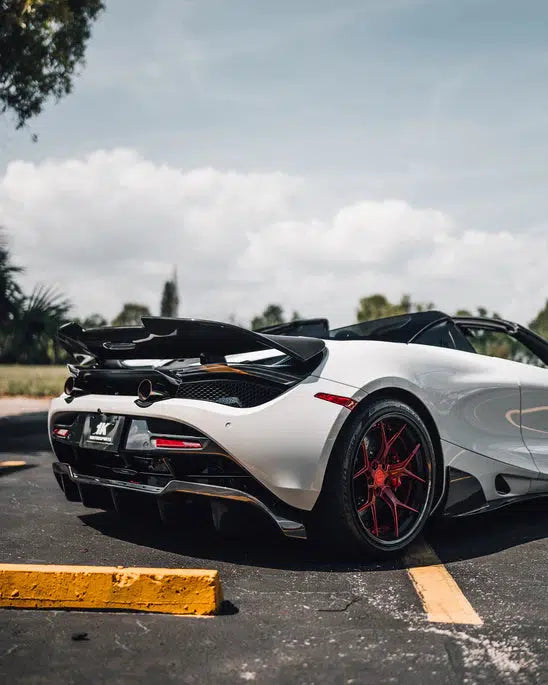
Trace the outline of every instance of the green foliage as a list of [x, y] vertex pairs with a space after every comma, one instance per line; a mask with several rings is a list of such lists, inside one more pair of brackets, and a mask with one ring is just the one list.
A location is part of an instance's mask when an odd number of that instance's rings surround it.
[[57, 327], [66, 322], [70, 304], [60, 293], [46, 286], [37, 286], [30, 296], [25, 296], [16, 280], [22, 269], [12, 264], [5, 232], [0, 228], [0, 361], [26, 363], [51, 364], [65, 359], [65, 354], [56, 342]]
[[[501, 332], [476, 330], [472, 332], [468, 340], [479, 354], [517, 361], [527, 361], [528, 355], [526, 349], [516, 341], [509, 336]], [[456, 316], [474, 316], [501, 319], [502, 317], [496, 312], [491, 313], [484, 307], [478, 306], [475, 313], [465, 309], [460, 309], [456, 312]]]
[[101, 315], [97, 313], [92, 313], [83, 320], [81, 324], [84, 329], [95, 328], [103, 327], [108, 325], [107, 320]]
[[66, 322], [70, 306], [70, 302], [54, 289], [40, 284], [34, 290], [29, 297], [23, 299], [15, 315], [6, 327], [3, 342], [1, 360], [8, 363], [43, 364], [55, 363], [65, 359], [65, 355], [57, 342], [57, 331], [60, 325]]
[[500, 331], [487, 331], [477, 330], [472, 332], [468, 337], [469, 341], [478, 353], [494, 357], [531, 364], [542, 364], [538, 358], [522, 344], [504, 332]]
[[112, 321], [112, 326], [136, 326], [141, 325], [141, 317], [146, 316], [152, 316], [147, 306], [137, 303], [125, 303], [121, 311]]
[[387, 298], [381, 294], [374, 294], [360, 299], [359, 303], [359, 307], [357, 311], [357, 321], [359, 322], [372, 320], [406, 313], [408, 310], [403, 297], [399, 305], [395, 305], [389, 302]]
[[178, 315], [179, 300], [176, 273], [174, 273], [173, 278], [165, 282], [162, 295], [160, 312], [161, 316], [170, 317], [177, 317]]
[[10, 111], [15, 114], [19, 129], [32, 117], [40, 113], [47, 98], [59, 99], [71, 91], [74, 72], [84, 61], [85, 46], [90, 36], [92, 24], [104, 8], [103, 0], [0, 0], [0, 112]]
[[251, 322], [251, 328], [254, 330], [268, 326], [280, 324], [286, 322], [284, 315], [283, 308], [277, 304], [268, 304], [262, 314], [254, 317]]
[[0, 328], [3, 330], [16, 315], [23, 299], [23, 294], [16, 280], [16, 275], [22, 271], [22, 268], [12, 265], [8, 246], [7, 237], [4, 230], [0, 226]]
[[[528, 363], [536, 363], [536, 360], [526, 348], [511, 337], [501, 332], [476, 330], [472, 332], [469, 339], [476, 352], [484, 355]], [[375, 294], [361, 299], [357, 314], [358, 322], [403, 314], [413, 311], [423, 311], [436, 308], [433, 303], [413, 303], [409, 295], [404, 295], [398, 304], [392, 304], [383, 294]], [[530, 325], [531, 328], [547, 337], [548, 331], [548, 300], [545, 307], [540, 313]], [[460, 309], [456, 312], [455, 316], [473, 316], [493, 318], [503, 318], [496, 312], [491, 313], [484, 307], [478, 306], [475, 314], [469, 310]]]
[[534, 320], [530, 322], [529, 327], [534, 331], [543, 337], [548, 339], [548, 300], [547, 298], [544, 308], [539, 312], [537, 316]]
[[360, 299], [357, 314], [357, 321], [360, 322], [404, 314], [414, 311], [423, 311], [435, 308], [433, 303], [412, 303], [410, 295], [403, 295], [397, 304], [391, 303], [383, 294], [375, 294]]
[[[256, 330], [265, 327], [289, 322], [288, 321], [286, 318], [282, 307], [277, 304], [269, 304], [265, 309], [262, 314], [254, 317], [251, 322], [251, 326], [252, 330]], [[297, 310], [293, 310], [291, 317], [289, 321], [296, 321], [302, 318]]]

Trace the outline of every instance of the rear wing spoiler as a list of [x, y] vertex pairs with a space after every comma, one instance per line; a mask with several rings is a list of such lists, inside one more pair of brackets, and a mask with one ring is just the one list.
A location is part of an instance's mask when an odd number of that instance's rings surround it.
[[265, 334], [272, 334], [288, 336], [306, 336], [324, 339], [329, 339], [330, 332], [328, 319], [324, 318], [312, 318], [310, 319], [299, 319], [284, 323], [272, 325], [256, 329], [256, 331]]
[[281, 352], [300, 362], [307, 362], [321, 352], [326, 347], [322, 339], [263, 334], [230, 324], [206, 320], [157, 317], [142, 317], [142, 326], [128, 327], [109, 327], [85, 329], [75, 322], [61, 326], [58, 333], [59, 343], [71, 354], [92, 357], [99, 361], [138, 359], [179, 359], [200, 358], [203, 363], [221, 362], [228, 355], [273, 349]]

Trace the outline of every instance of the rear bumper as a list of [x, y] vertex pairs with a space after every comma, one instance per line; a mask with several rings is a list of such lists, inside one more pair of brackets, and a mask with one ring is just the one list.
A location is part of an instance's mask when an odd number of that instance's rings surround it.
[[257, 498], [241, 490], [209, 484], [205, 484], [188, 481], [172, 480], [163, 487], [115, 480], [86, 475], [77, 473], [70, 465], [55, 461], [52, 466], [54, 474], [66, 495], [67, 489], [67, 480], [75, 484], [77, 488], [88, 485], [101, 487], [113, 490], [122, 490], [159, 497], [175, 494], [184, 494], [197, 495], [219, 499], [225, 499], [247, 503], [255, 506], [272, 519], [284, 535], [294, 538], [306, 539], [306, 533], [303, 523], [288, 518], [268, 507]]
[[64, 396], [54, 399], [50, 406], [49, 423], [50, 437], [58, 414], [63, 412], [96, 413], [130, 416], [136, 418], [156, 418], [181, 422], [196, 429], [215, 443], [238, 464], [280, 500], [291, 507], [305, 511], [312, 509], [320, 492], [327, 463], [337, 436], [349, 413], [347, 408], [315, 398], [317, 392], [348, 396], [358, 400], [365, 396], [363, 392], [329, 380], [311, 376], [280, 396], [264, 404], [248, 408], [235, 408], [211, 402], [176, 398], [159, 401], [147, 407], [137, 406], [135, 397], [110, 395], [87, 395], [76, 397], [67, 404]]

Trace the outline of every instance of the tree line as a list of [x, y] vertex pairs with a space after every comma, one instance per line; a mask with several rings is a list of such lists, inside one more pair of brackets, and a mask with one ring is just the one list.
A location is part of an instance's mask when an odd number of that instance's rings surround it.
[[[59, 326], [69, 321], [77, 321], [84, 328], [94, 328], [107, 325], [120, 326], [140, 325], [142, 316], [151, 316], [152, 312], [147, 306], [137, 302], [124, 303], [118, 314], [109, 322], [106, 317], [98, 313], [93, 313], [81, 319], [70, 316], [72, 305], [62, 293], [46, 285], [37, 285], [29, 294], [25, 294], [18, 280], [24, 269], [12, 262], [5, 231], [0, 228], [0, 363], [47, 364], [66, 362], [66, 354], [59, 345], [56, 337]], [[404, 295], [399, 302], [392, 303], [384, 294], [375, 294], [360, 298], [356, 312], [357, 322], [436, 308], [433, 302], [416, 302], [408, 295]], [[287, 316], [281, 304], [271, 303], [262, 312], [251, 319], [250, 326], [253, 330], [303, 318], [296, 310]], [[180, 302], [175, 269], [172, 276], [165, 281], [160, 300], [159, 312], [161, 316], [172, 317], [178, 316]], [[529, 324], [530, 328], [548, 339], [548, 298], [544, 307]], [[475, 312], [460, 308], [455, 314], [501, 317], [497, 312], [489, 312], [485, 307], [478, 307]], [[494, 340], [486, 339], [480, 343], [487, 346], [501, 343]], [[511, 356], [512, 351], [499, 350], [498, 356]]]

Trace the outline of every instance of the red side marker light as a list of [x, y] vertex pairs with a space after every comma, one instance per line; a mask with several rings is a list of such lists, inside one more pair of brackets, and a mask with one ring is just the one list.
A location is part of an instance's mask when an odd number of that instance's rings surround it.
[[193, 449], [201, 449], [203, 445], [199, 442], [194, 442], [182, 440], [165, 438], [155, 438], [155, 444], [156, 448]]
[[327, 393], [323, 393], [319, 392], [314, 396], [317, 398], [343, 406], [352, 411], [357, 405], [357, 401], [351, 398], [346, 397]]
[[57, 437], [61, 438], [65, 438], [68, 436], [69, 430], [68, 428], [63, 428], [55, 427], [53, 430], [53, 434]]

